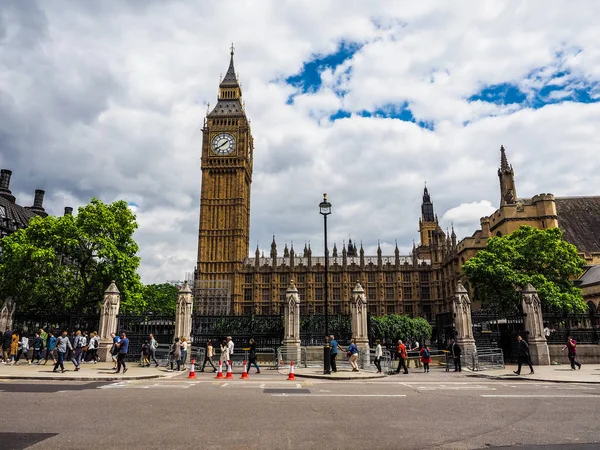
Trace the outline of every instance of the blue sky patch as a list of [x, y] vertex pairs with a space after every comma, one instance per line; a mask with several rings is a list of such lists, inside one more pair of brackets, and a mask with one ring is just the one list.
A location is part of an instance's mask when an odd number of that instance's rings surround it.
[[[315, 58], [305, 63], [299, 73], [286, 78], [285, 82], [299, 89], [303, 94], [314, 92], [318, 90], [322, 83], [321, 74], [326, 68], [334, 69], [352, 57], [363, 45], [355, 43], [342, 42], [336, 52], [328, 55], [315, 55]], [[288, 99], [288, 104], [293, 102], [293, 96]]]
[[567, 70], [555, 72], [548, 80], [543, 78], [543, 68], [532, 71], [525, 79], [523, 86], [530, 84], [543, 86], [531, 88], [525, 91], [516, 83], [505, 83], [486, 86], [477, 93], [468, 98], [468, 101], [480, 101], [503, 105], [517, 104], [535, 109], [541, 108], [546, 105], [570, 101], [580, 103], [591, 103], [600, 101], [600, 84], [572, 76], [571, 72]]
[[[421, 121], [416, 120], [406, 101], [405, 103], [399, 105], [391, 104], [387, 104], [373, 111], [363, 110], [355, 113], [355, 115], [363, 117], [388, 118], [400, 120], [417, 124], [419, 127], [433, 130], [434, 126], [433, 122]], [[350, 117], [351, 113], [349, 111], [339, 110], [336, 113], [330, 116], [331, 121]]]

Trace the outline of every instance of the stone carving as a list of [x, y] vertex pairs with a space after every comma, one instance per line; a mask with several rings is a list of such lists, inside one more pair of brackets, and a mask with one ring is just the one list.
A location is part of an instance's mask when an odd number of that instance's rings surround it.
[[118, 317], [120, 305], [120, 293], [116, 285], [114, 279], [104, 293], [104, 299], [101, 310], [99, 327], [100, 345], [98, 351], [98, 355], [101, 361], [110, 361], [111, 356], [110, 351], [112, 344], [111, 333], [117, 333]]
[[360, 351], [362, 356], [362, 366], [367, 368], [370, 363], [370, 359], [368, 335], [368, 322], [367, 299], [364, 289], [359, 282], [357, 282], [352, 292], [352, 301], [351, 305], [352, 313], [352, 337]]
[[550, 361], [549, 350], [546, 339], [543, 333], [543, 321], [541, 305], [541, 301], [536, 289], [531, 284], [527, 284], [522, 292], [522, 303], [524, 323], [525, 330], [529, 332], [527, 336], [522, 336], [527, 339], [533, 364], [540, 365], [549, 365]]
[[192, 329], [193, 299], [192, 292], [186, 280], [183, 286], [179, 292], [176, 311], [175, 330], [175, 336], [180, 338], [184, 337], [189, 341]]
[[286, 292], [286, 302], [284, 306], [284, 347], [282, 356], [285, 360], [298, 362], [300, 358], [300, 346], [301, 342], [300, 337], [300, 299], [297, 288], [294, 284], [293, 280], [291, 280]]
[[0, 312], [0, 332], [4, 332], [7, 329], [12, 329], [13, 319], [14, 319], [14, 315], [16, 308], [16, 302], [11, 298], [13, 297], [8, 297], [5, 301]]
[[471, 302], [467, 291], [464, 287], [461, 282], [458, 282], [454, 297], [453, 306], [454, 326], [456, 334], [455, 338], [456, 342], [460, 345], [465, 356], [467, 352], [476, 353], [476, 345], [473, 337], [471, 313]]
[[113, 280], [105, 292], [103, 304], [101, 310], [99, 329], [99, 333], [101, 341], [111, 341], [110, 333], [117, 332], [117, 318], [120, 306], [120, 293], [114, 281]]

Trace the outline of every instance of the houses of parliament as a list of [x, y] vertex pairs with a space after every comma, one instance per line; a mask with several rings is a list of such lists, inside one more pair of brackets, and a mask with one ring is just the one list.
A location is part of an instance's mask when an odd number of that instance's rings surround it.
[[[202, 175], [197, 265], [194, 278], [194, 290], [199, 312], [203, 314], [268, 315], [282, 314], [286, 291], [292, 279], [298, 289], [301, 301], [301, 314], [324, 314], [324, 256], [313, 256], [310, 246], [299, 249], [278, 246], [274, 236], [269, 255], [261, 255], [257, 247], [254, 257], [249, 257], [250, 201], [253, 166], [254, 144], [250, 125], [242, 101], [242, 92], [234, 67], [234, 53], [232, 47], [229, 67], [219, 86], [217, 103], [204, 119], [201, 164]], [[558, 226], [563, 228], [565, 239], [574, 244], [590, 265], [600, 262], [600, 197], [555, 198], [552, 194], [541, 194], [529, 199], [518, 198], [513, 169], [508, 162], [505, 149], [501, 146], [499, 174], [501, 206], [493, 215], [481, 219], [481, 229], [458, 243], [453, 229], [449, 235], [441, 229], [428, 188], [424, 189], [418, 227], [421, 243], [414, 245], [410, 255], [400, 255], [397, 245], [393, 255], [384, 255], [378, 246], [377, 255], [365, 255], [363, 248], [350, 240], [339, 249], [334, 245], [329, 256], [328, 281], [329, 314], [349, 314], [351, 293], [358, 280], [367, 294], [369, 312], [374, 315], [401, 314], [424, 317], [432, 321], [437, 313], [450, 311], [456, 283], [463, 278], [461, 268], [465, 261], [483, 248], [490, 237], [508, 234], [524, 224], [543, 229]]]

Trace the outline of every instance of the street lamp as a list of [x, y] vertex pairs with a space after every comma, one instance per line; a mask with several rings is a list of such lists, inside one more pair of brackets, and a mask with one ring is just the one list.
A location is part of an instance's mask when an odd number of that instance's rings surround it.
[[[331, 204], [327, 200], [327, 194], [323, 193], [323, 201], [319, 204], [320, 214], [323, 215], [324, 221], [324, 250], [325, 254], [324, 289], [325, 313], [325, 335], [329, 337], [328, 320], [328, 260], [327, 233], [327, 217], [331, 212]], [[324, 348], [324, 374], [331, 374], [331, 363], [330, 356], [331, 348], [326, 340]]]

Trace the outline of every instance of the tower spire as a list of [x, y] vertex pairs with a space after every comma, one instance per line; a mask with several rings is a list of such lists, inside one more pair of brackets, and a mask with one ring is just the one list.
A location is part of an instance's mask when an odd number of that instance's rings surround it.
[[515, 184], [513, 167], [509, 164], [506, 155], [505, 149], [502, 144], [500, 149], [501, 153], [501, 163], [498, 170], [501, 192], [501, 196], [500, 207], [509, 204], [515, 204], [517, 200], [516, 186]]
[[433, 206], [429, 192], [427, 188], [426, 184], [425, 184], [423, 196], [422, 209], [422, 222], [434, 222], [435, 218]]
[[511, 170], [512, 169], [508, 162], [505, 151], [505, 150], [502, 144], [501, 147], [501, 164], [500, 168], [502, 171], [507, 172]]

